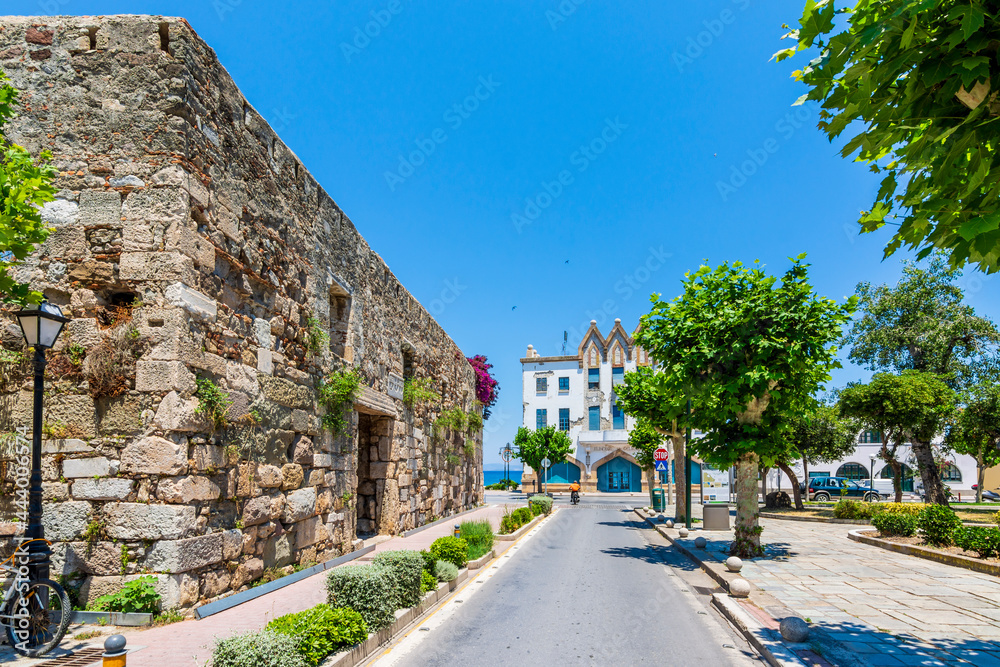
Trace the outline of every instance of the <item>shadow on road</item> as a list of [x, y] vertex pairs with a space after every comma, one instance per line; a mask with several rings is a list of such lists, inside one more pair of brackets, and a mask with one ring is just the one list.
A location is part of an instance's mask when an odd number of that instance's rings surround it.
[[[618, 558], [631, 558], [654, 564], [666, 564], [664, 558], [665, 554], [659, 552], [663, 547], [646, 546], [626, 547], [625, 546], [602, 549], [601, 553]], [[670, 563], [670, 568], [688, 571], [693, 571], [699, 569], [698, 565], [685, 558]]]

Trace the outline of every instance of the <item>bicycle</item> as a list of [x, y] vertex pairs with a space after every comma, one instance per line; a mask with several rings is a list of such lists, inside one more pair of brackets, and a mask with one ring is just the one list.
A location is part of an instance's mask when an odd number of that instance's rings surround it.
[[[29, 580], [26, 575], [28, 564], [18, 564], [18, 556], [25, 557], [24, 546], [41, 538], [36, 538], [20, 545], [10, 557], [0, 563], [0, 571], [5, 572], [9, 581], [0, 604], [0, 625], [5, 628], [8, 643], [20, 655], [33, 658], [42, 656], [58, 646], [67, 631], [72, 615], [72, 606], [68, 595], [61, 585], [49, 579]], [[51, 545], [50, 541], [42, 539], [47, 545]]]

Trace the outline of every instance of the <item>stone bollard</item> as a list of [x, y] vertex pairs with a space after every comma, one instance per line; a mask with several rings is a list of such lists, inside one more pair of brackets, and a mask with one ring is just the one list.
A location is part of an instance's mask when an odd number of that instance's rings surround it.
[[685, 527], [681, 527], [678, 532], [679, 532], [679, 537], [684, 538], [688, 537], [689, 532], [687, 528]]
[[698, 549], [707, 549], [707, 542], [706, 538], [700, 536], [695, 539], [695, 547]]
[[727, 569], [731, 572], [740, 572], [743, 566], [742, 560], [738, 557], [734, 556], [730, 556], [725, 562]]
[[742, 578], [735, 578], [729, 584], [729, 592], [732, 597], [741, 598], [749, 597], [751, 590], [749, 582]]
[[673, 528], [674, 526], [674, 522], [673, 520], [669, 518], [665, 520], [665, 526], [668, 528]]
[[787, 641], [795, 643], [800, 643], [805, 642], [809, 639], [810, 630], [809, 626], [802, 618], [794, 617], [787, 617], [780, 622], [779, 626], [779, 630], [783, 638]]
[[123, 635], [117, 634], [108, 637], [104, 644], [105, 651], [102, 655], [102, 667], [126, 667], [127, 650], [126, 649], [126, 640]]

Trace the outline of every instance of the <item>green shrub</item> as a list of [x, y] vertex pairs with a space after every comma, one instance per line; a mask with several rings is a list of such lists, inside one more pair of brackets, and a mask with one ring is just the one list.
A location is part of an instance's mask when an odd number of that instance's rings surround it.
[[307, 664], [313, 666], [317, 665], [327, 656], [339, 650], [359, 643], [368, 637], [367, 625], [359, 613], [351, 609], [341, 608], [335, 609], [326, 604], [321, 604], [308, 610], [279, 617], [268, 623], [265, 629], [288, 636], [295, 640], [297, 651], [305, 660]]
[[925, 506], [917, 518], [917, 525], [926, 543], [934, 546], [945, 547], [952, 545], [955, 531], [962, 526], [962, 522], [951, 508], [943, 505], [930, 504]]
[[499, 533], [503, 535], [507, 535], [515, 532], [520, 526], [520, 525], [514, 518], [512, 514], [506, 513], [501, 518]]
[[429, 550], [423, 550], [419, 552], [422, 557], [424, 561], [424, 565], [423, 569], [429, 573], [433, 574], [435, 565], [437, 558]]
[[349, 565], [332, 570], [327, 580], [328, 604], [333, 607], [347, 607], [361, 614], [370, 632], [378, 631], [392, 624], [395, 619], [396, 603], [397, 597], [395, 585], [390, 572], [383, 567], [359, 565]]
[[397, 550], [378, 553], [373, 560], [373, 565], [389, 570], [395, 582], [398, 608], [405, 608], [417, 605], [421, 599], [421, 575], [424, 569], [424, 560], [419, 552], [411, 550]]
[[882, 536], [903, 536], [907, 537], [912, 536], [916, 533], [917, 526], [915, 517], [905, 514], [900, 514], [889, 512], [878, 512], [872, 518], [872, 523]]
[[997, 511], [993, 516], [993, 521], [998, 524], [1000, 524], [1000, 511]]
[[897, 514], [903, 514], [915, 517], [923, 510], [924, 505], [916, 503], [898, 503], [893, 502], [889, 503], [879, 503], [877, 506], [879, 512], [885, 512]]
[[151, 576], [145, 576], [127, 583], [122, 589], [115, 593], [100, 596], [91, 604], [90, 609], [94, 611], [102, 611], [132, 613], [155, 613], [159, 611], [161, 597], [155, 588], [156, 579]]
[[833, 514], [836, 519], [858, 519], [859, 508], [858, 507], [859, 503], [854, 500], [843, 498], [836, 503], [833, 508]]
[[430, 552], [439, 560], [443, 560], [452, 563], [459, 568], [464, 567], [468, 559], [468, 544], [464, 539], [451, 536], [447, 536], [438, 539], [433, 542], [430, 548]]
[[426, 570], [422, 570], [421, 575], [421, 593], [422, 595], [436, 588], [438, 581], [433, 572]]
[[955, 531], [954, 538], [955, 545], [966, 551], [977, 553], [980, 558], [1000, 558], [1000, 527], [970, 526], [962, 527]]
[[524, 507], [514, 510], [512, 515], [518, 523], [519, 527], [529, 523], [534, 517], [532, 510], [528, 507]]
[[435, 575], [438, 580], [444, 582], [449, 582], [454, 580], [458, 577], [459, 568], [454, 564], [450, 562], [442, 560], [438, 560], [435, 565]]
[[547, 515], [551, 513], [553, 506], [553, 499], [547, 496], [533, 496], [529, 502], [529, 506], [535, 516], [542, 514]]
[[462, 522], [460, 526], [460, 535], [468, 544], [468, 560], [476, 560], [487, 554], [492, 550], [494, 543], [494, 534], [492, 526], [489, 520], [483, 519], [482, 520], [466, 521]]
[[294, 638], [286, 635], [267, 630], [256, 632], [250, 632], [218, 641], [212, 653], [212, 667], [308, 667], [307, 661], [299, 654]]

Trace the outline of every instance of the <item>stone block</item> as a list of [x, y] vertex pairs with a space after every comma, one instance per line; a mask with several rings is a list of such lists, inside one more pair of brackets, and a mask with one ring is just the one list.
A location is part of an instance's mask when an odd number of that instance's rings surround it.
[[164, 250], [171, 251], [176, 250], [191, 258], [196, 266], [203, 269], [214, 270], [216, 253], [214, 245], [210, 241], [199, 234], [196, 225], [192, 222], [175, 222], [167, 228], [164, 238]]
[[[295, 442], [292, 451], [292, 462], [306, 466], [312, 466], [314, 459], [314, 446], [312, 440], [305, 436], [299, 436]], [[294, 410], [293, 412], [293, 421], [294, 419]]]
[[96, 436], [96, 411], [94, 401], [89, 395], [65, 394], [57, 394], [46, 400], [46, 407], [45, 420], [52, 423], [60, 423], [70, 426], [77, 426], [86, 438]]
[[253, 323], [256, 343], [260, 347], [266, 349], [271, 349], [273, 340], [271, 334], [271, 326], [269, 321], [262, 318], [256, 318]]
[[120, 257], [119, 264], [119, 276], [121, 280], [130, 281], [162, 281], [194, 283], [197, 275], [191, 258], [179, 252], [123, 252]]
[[238, 566], [231, 581], [231, 587], [235, 590], [250, 582], [255, 580], [262, 576], [264, 568], [264, 561], [258, 558], [251, 558]]
[[231, 529], [222, 532], [223, 540], [223, 558], [226, 560], [234, 560], [238, 558], [242, 551], [243, 539], [244, 535], [239, 529]]
[[71, 459], [66, 459], [62, 462], [63, 470], [63, 476], [67, 478], [81, 478], [106, 477], [110, 471], [110, 461], [105, 457], [89, 457], [91, 458]]
[[307, 487], [287, 493], [284, 511], [281, 518], [283, 523], [294, 523], [314, 515], [316, 510], [317, 494], [315, 487]]
[[257, 467], [257, 476], [258, 484], [263, 488], [274, 488], [281, 487], [283, 483], [282, 469], [276, 466], [267, 464], [264, 464]]
[[244, 527], [248, 527], [265, 523], [281, 514], [280, 509], [275, 514], [274, 509], [276, 505], [280, 508], [284, 500], [277, 496], [262, 495], [248, 500], [244, 505], [243, 509], [242, 520]]
[[110, 503], [104, 507], [107, 535], [113, 539], [126, 540], [176, 540], [196, 527], [196, 515], [194, 506], [157, 505], [141, 503], [121, 503]]
[[174, 222], [183, 221], [189, 217], [189, 206], [187, 193], [177, 188], [159, 188], [151, 189], [147, 188], [131, 192], [126, 198], [122, 206], [121, 214], [126, 226], [130, 224], [165, 227]]
[[240, 497], [253, 497], [259, 494], [260, 488], [256, 480], [256, 472], [257, 464], [252, 462], [243, 462], [238, 464], [238, 469], [237, 488], [236, 495]]
[[161, 609], [174, 609], [180, 607], [189, 607], [197, 602], [199, 597], [199, 581], [197, 577], [186, 573], [181, 574], [163, 575], [157, 576], [158, 580], [156, 587], [161, 596]]
[[263, 559], [265, 566], [270, 567], [282, 567], [292, 562], [292, 546], [291, 537], [287, 532], [279, 536], [275, 536], [268, 539], [264, 546]]
[[157, 572], [176, 573], [186, 572], [219, 562], [223, 559], [222, 547], [223, 543], [223, 536], [221, 532], [179, 540], [161, 540], [155, 543], [148, 552], [144, 561], [145, 566]]
[[227, 570], [221, 569], [216, 569], [203, 573], [201, 577], [201, 594], [202, 598], [211, 599], [229, 590], [232, 576]]
[[84, 452], [94, 452], [93, 448], [83, 440], [75, 439], [60, 439], [58, 440], [43, 440], [43, 454], [66, 454]]
[[304, 410], [296, 409], [292, 411], [291, 419], [292, 421], [292, 430], [301, 433], [307, 433], [309, 430], [309, 414]]
[[105, 225], [113, 227], [122, 227], [122, 204], [121, 195], [115, 191], [82, 190], [80, 194], [78, 214], [87, 226], [94, 226]]
[[47, 504], [43, 510], [42, 522], [46, 538], [53, 541], [70, 541], [80, 539], [83, 535], [91, 521], [92, 515], [92, 504], [85, 501], [67, 501], [65, 502]]
[[327, 540], [329, 536], [326, 528], [319, 516], [316, 516], [305, 519], [297, 524], [295, 532], [296, 540], [296, 549], [300, 550], [319, 542]]
[[106, 541], [98, 541], [93, 543], [81, 542], [63, 543], [63, 554], [64, 562], [63, 573], [74, 572], [83, 572], [90, 575], [121, 575], [121, 547], [117, 543]]
[[149, 436], [135, 441], [125, 447], [121, 456], [121, 463], [122, 471], [131, 474], [176, 475], [186, 473], [187, 465], [186, 446], [183, 447], [169, 440], [156, 436]]
[[217, 315], [217, 301], [198, 291], [193, 289], [182, 283], [178, 282], [170, 285], [165, 289], [164, 294], [167, 302], [174, 306], [181, 307], [189, 313], [196, 319], [207, 322], [214, 322]]
[[[168, 431], [185, 432], [210, 432], [214, 430], [214, 426], [205, 415], [198, 413], [199, 401], [196, 397], [183, 398], [175, 391], [171, 391], [161, 401], [157, 409], [153, 422], [154, 426]], [[146, 362], [150, 363], [179, 363], [177, 362]]]
[[271, 350], [267, 350], [262, 348], [258, 348], [257, 353], [257, 370], [267, 375], [273, 375], [273, 363]]
[[136, 390], [143, 392], [149, 391], [156, 392], [165, 391], [193, 392], [196, 387], [194, 376], [183, 362], [177, 361], [137, 361], [136, 366]]
[[252, 397], [256, 397], [260, 391], [260, 385], [257, 379], [257, 370], [244, 364], [230, 361], [227, 365], [225, 376], [230, 390], [240, 392]]
[[99, 430], [102, 435], [115, 435], [134, 434], [140, 431], [143, 426], [141, 414], [148, 402], [148, 397], [124, 395], [116, 397], [97, 399], [97, 410]]
[[59, 502], [70, 499], [69, 484], [57, 482], [42, 482], [42, 497], [45, 502]]
[[72, 342], [87, 348], [93, 347], [101, 342], [101, 335], [97, 324], [97, 320], [93, 318], [75, 318], [66, 324], [65, 340]]
[[325, 474], [323, 470], [319, 469], [314, 469], [309, 471], [309, 474], [306, 480], [306, 485], [313, 487], [320, 486], [325, 483]]
[[296, 489], [300, 487], [304, 480], [304, 473], [301, 465], [290, 463], [282, 466], [282, 473], [283, 481], [282, 488], [286, 490]]
[[56, 199], [44, 204], [39, 213], [43, 221], [54, 227], [61, 227], [67, 225], [76, 225], [79, 220], [79, 204], [73, 201], [64, 199]]
[[162, 478], [159, 482], [157, 489], [157, 497], [165, 502], [177, 504], [182, 503], [186, 504], [195, 501], [204, 501], [217, 500], [221, 494], [220, 487], [207, 477], [191, 475], [187, 476]]
[[291, 382], [283, 378], [267, 376], [259, 376], [261, 390], [266, 398], [284, 406], [295, 409], [306, 410], [312, 409], [312, 395], [308, 388]]
[[332, 468], [334, 464], [334, 457], [330, 454], [314, 454], [312, 465], [317, 468]]
[[107, 501], [116, 500], [121, 501], [127, 499], [132, 490], [132, 480], [121, 478], [104, 478], [100, 479], [79, 479], [74, 482], [72, 488], [72, 494], [75, 500], [98, 500]]
[[224, 448], [220, 445], [203, 444], [193, 445], [193, 459], [195, 463], [195, 467], [197, 471], [205, 471], [211, 469], [219, 469], [226, 465], [226, 456]]

